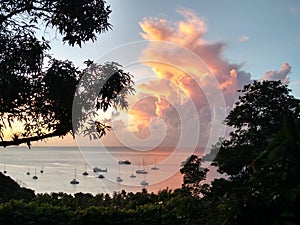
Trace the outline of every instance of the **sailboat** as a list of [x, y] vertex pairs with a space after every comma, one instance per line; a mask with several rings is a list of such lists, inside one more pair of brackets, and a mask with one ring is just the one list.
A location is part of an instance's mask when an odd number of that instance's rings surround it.
[[146, 186], [150, 184], [146, 181], [146, 175], [144, 175], [144, 180], [142, 180], [140, 184], [143, 186]]
[[145, 180], [144, 180], [140, 183], [142, 186], [146, 186], [150, 184]]
[[136, 178], [136, 176], [134, 174], [134, 165], [132, 168], [132, 175], [131, 173], [130, 178]]
[[117, 182], [123, 182], [123, 179], [122, 178], [118, 176], [116, 179]]
[[42, 167], [40, 171], [40, 173], [44, 173], [43, 166]]
[[76, 180], [76, 168], [75, 170], [75, 178], [74, 176], [73, 180], [70, 181], [71, 184], [79, 184], [79, 181]]
[[140, 169], [136, 170], [136, 173], [139, 174], [147, 174], [148, 173], [145, 169], [144, 162], [144, 158], [143, 161], [143, 169]]
[[99, 173], [98, 178], [102, 179], [105, 178], [104, 175], [100, 174]]
[[36, 167], [35, 169], [35, 174], [32, 178], [35, 180], [39, 178], [36, 176]]
[[156, 165], [156, 157], [155, 159], [155, 163], [154, 167], [151, 168], [151, 170], [159, 170], [159, 169]]
[[30, 168], [28, 166], [28, 169], [26, 173], [26, 175], [30, 175]]
[[89, 175], [87, 171], [86, 170], [87, 167], [85, 163], [85, 171], [81, 174], [84, 176], [85, 176]]
[[118, 183], [123, 182], [123, 180], [120, 176], [120, 167], [119, 168], [119, 176], [117, 177], [116, 178], [116, 182], [120, 182]]

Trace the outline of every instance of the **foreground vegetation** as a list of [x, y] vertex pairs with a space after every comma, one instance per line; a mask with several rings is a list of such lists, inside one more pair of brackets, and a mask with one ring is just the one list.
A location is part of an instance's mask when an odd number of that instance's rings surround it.
[[0, 223], [3, 224], [68, 224], [169, 224], [173, 223], [180, 224], [184, 224], [191, 220], [193, 215], [186, 210], [196, 207], [197, 199], [186, 193], [184, 193], [180, 190], [174, 191], [164, 190], [157, 194], [149, 193], [145, 190], [136, 194], [124, 192], [116, 193], [112, 196], [101, 194], [95, 196], [79, 193], [74, 196], [62, 193], [54, 193], [50, 195], [46, 194], [38, 195], [28, 203], [21, 200], [13, 200], [0, 204]]
[[[277, 225], [281, 224], [290, 225], [296, 225], [300, 219], [299, 211], [300, 205], [300, 116], [300, 102], [290, 95], [287, 87], [276, 81], [266, 81], [264, 82], [255, 82], [245, 87], [238, 103], [226, 118], [225, 123], [235, 128], [227, 139], [222, 140], [213, 147], [210, 154], [203, 157], [202, 159], [195, 155], [191, 156], [181, 171], [183, 175], [183, 183], [182, 188], [175, 190], [162, 190], [157, 193], [148, 193], [146, 189], [138, 193], [128, 193], [123, 191], [112, 196], [105, 194], [95, 195], [79, 193], [73, 196], [63, 193], [41, 194], [35, 195], [26, 189], [18, 190], [14, 184], [7, 188], [7, 184], [1, 186], [0, 224], [135, 224], [174, 224], [241, 225], [266, 224]], [[210, 184], [203, 184], [209, 169], [202, 167], [202, 162], [212, 160], [212, 164], [218, 167], [220, 172], [228, 175], [228, 179], [216, 179]], [[4, 176], [0, 176], [1, 182]], [[6, 179], [6, 184], [10, 182]]]

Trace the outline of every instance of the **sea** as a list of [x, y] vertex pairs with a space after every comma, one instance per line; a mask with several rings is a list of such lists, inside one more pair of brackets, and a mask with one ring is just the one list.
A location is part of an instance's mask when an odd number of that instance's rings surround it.
[[[156, 193], [161, 190], [168, 188], [173, 190], [181, 187], [183, 177], [179, 170], [190, 155], [195, 153], [195, 149], [179, 149], [167, 147], [159, 147], [152, 150], [142, 150], [134, 148], [124, 147], [100, 147], [90, 146], [84, 147], [70, 146], [66, 147], [56, 146], [46, 146], [29, 148], [25, 146], [20, 146], [16, 147], [0, 148], [0, 171], [14, 180], [21, 186], [34, 190], [36, 194], [40, 193], [65, 192], [63, 193], [73, 194], [81, 192], [95, 195], [99, 193], [106, 193], [111, 194], [124, 190], [128, 192], [137, 192], [145, 188], [150, 192]], [[107, 172], [93, 172], [94, 167], [103, 169], [107, 169]], [[128, 160], [132, 164], [119, 164], [119, 160]], [[148, 174], [137, 174], [135, 170], [145, 170]], [[79, 183], [74, 185], [69, 182], [75, 178]], [[117, 182], [117, 177], [121, 178], [123, 182]], [[101, 173], [105, 178], [98, 178]], [[141, 184], [142, 181], [146, 181], [146, 185]], [[84, 176], [84, 171], [89, 174]], [[34, 175], [38, 179], [33, 179]]]

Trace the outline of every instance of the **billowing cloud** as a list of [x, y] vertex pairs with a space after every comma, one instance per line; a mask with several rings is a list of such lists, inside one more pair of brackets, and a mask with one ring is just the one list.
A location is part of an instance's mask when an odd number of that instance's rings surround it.
[[193, 12], [189, 10], [182, 9], [177, 12], [182, 15], [186, 20], [176, 22], [175, 24], [168, 21], [164, 19], [154, 18], [144, 18], [143, 22], [139, 23], [143, 31], [142, 36], [145, 40], [154, 40], [167, 41], [178, 44], [184, 46], [195, 46], [199, 44], [203, 41], [201, 38], [207, 31], [206, 27], [205, 22], [197, 17]]
[[[189, 10], [182, 9], [177, 12], [184, 18], [182, 20], [174, 22], [158, 18], [145, 18], [139, 24], [142, 30], [141, 36], [147, 41], [147, 47], [143, 50], [140, 62], [151, 70], [154, 75], [136, 86], [137, 93], [130, 101], [130, 109], [124, 123], [117, 122], [116, 130], [122, 131], [117, 134], [120, 142], [133, 146], [146, 143], [150, 146], [152, 142], [159, 141], [159, 145], [172, 146], [178, 145], [198, 147], [208, 147], [225, 134], [222, 122], [238, 97], [237, 90], [251, 82], [251, 75], [242, 69], [242, 64], [234, 64], [223, 58], [223, 52], [227, 45], [223, 42], [209, 42], [204, 39], [207, 29], [206, 23]], [[279, 71], [270, 71], [265, 74], [264, 79], [280, 79], [288, 83], [287, 76], [290, 72], [290, 67], [286, 62]], [[244, 36], [239, 40], [243, 42], [249, 40], [249, 36]], [[131, 137], [127, 132], [131, 131]]]
[[[154, 18], [145, 18], [140, 24], [142, 31], [141, 36], [146, 40], [150, 41], [148, 48], [144, 50], [142, 60], [149, 58], [155, 59], [155, 62], [146, 62], [145, 65], [150, 66], [158, 78], [138, 86], [138, 94], [137, 98], [141, 98], [145, 93], [150, 94], [154, 97], [145, 99], [143, 104], [151, 105], [156, 109], [152, 109], [152, 115], [147, 114], [149, 117], [140, 118], [139, 114], [144, 115], [141, 107], [136, 107], [133, 113], [133, 117], [148, 120], [148, 126], [151, 118], [156, 117], [162, 118], [167, 127], [167, 131], [163, 144], [176, 144], [180, 137], [184, 139], [188, 144], [194, 136], [190, 134], [194, 126], [199, 126], [200, 133], [198, 137], [199, 141], [198, 145], [206, 146], [210, 135], [211, 124], [217, 124], [212, 121], [215, 116], [215, 112], [225, 111], [226, 106], [232, 106], [236, 98], [236, 90], [240, 88], [246, 83], [250, 83], [250, 74], [241, 70], [241, 65], [232, 64], [222, 58], [223, 51], [226, 47], [226, 43], [220, 42], [210, 43], [204, 40], [204, 36], [207, 31], [205, 21], [199, 18], [190, 10], [181, 9], [177, 12], [182, 15], [184, 19], [176, 22], [171, 22], [164, 19]], [[215, 109], [214, 91], [215, 89], [219, 89], [225, 102], [224, 109]], [[217, 81], [215, 86], [210, 82], [211, 76]], [[144, 124], [146, 127], [147, 122], [142, 122], [138, 123], [136, 119], [134, 124]], [[170, 46], [166, 43], [172, 43], [179, 47]], [[224, 118], [217, 117], [220, 123]], [[143, 130], [140, 125], [139, 129]]]
[[283, 63], [279, 71], [270, 71], [266, 72], [262, 79], [263, 80], [278, 80], [282, 81], [283, 84], [287, 84], [289, 83], [289, 79], [288, 76], [291, 72], [291, 66], [287, 63]]

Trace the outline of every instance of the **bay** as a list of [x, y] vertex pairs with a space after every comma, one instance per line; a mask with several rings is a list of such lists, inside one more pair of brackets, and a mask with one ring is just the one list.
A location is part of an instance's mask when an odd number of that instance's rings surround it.
[[[5, 175], [9, 176], [16, 181], [22, 186], [32, 189], [37, 193], [63, 192], [71, 194], [80, 192], [93, 194], [102, 193], [112, 194], [123, 190], [135, 192], [139, 191], [144, 188], [151, 192], [156, 192], [166, 188], [173, 189], [181, 187], [182, 180], [182, 176], [179, 172], [183, 161], [195, 150], [191, 149], [179, 149], [162, 147], [145, 151], [134, 148], [122, 147], [63, 147], [59, 146], [43, 147], [33, 147], [29, 149], [25, 147], [8, 147], [0, 150], [0, 171], [7, 171]], [[104, 179], [97, 178], [100, 173], [93, 172], [93, 167], [107, 168], [107, 173], [103, 172]], [[119, 165], [118, 160], [128, 160], [133, 164], [129, 165]], [[137, 169], [144, 169], [149, 173], [145, 174], [136, 174]], [[69, 183], [74, 178], [80, 182], [76, 186]], [[141, 186], [143, 180], [147, 181], [148, 186]], [[117, 177], [121, 177], [123, 181], [119, 182], [115, 181]], [[81, 174], [86, 171], [88, 174], [86, 177]], [[39, 179], [32, 179], [35, 174]], [[160, 168], [155, 170], [150, 169], [154, 167]], [[133, 173], [136, 177], [134, 178], [130, 177]], [[28, 171], [31, 175], [26, 175]], [[43, 169], [43, 173], [39, 172]]]

